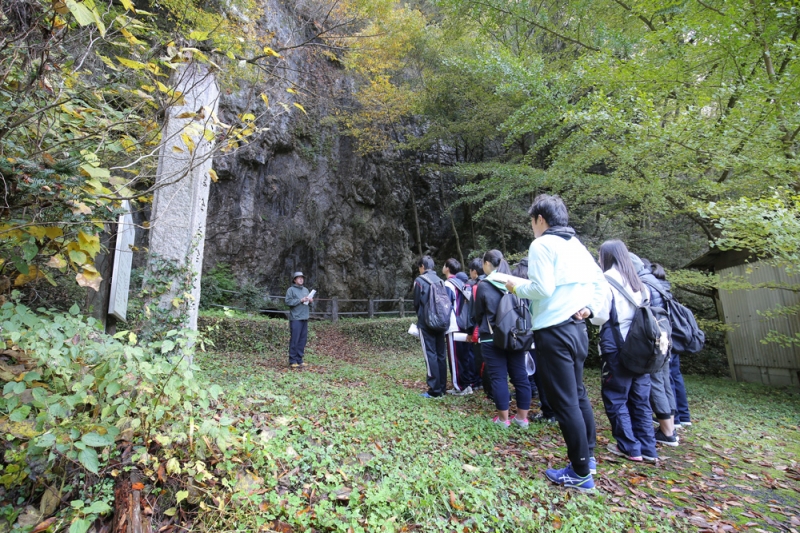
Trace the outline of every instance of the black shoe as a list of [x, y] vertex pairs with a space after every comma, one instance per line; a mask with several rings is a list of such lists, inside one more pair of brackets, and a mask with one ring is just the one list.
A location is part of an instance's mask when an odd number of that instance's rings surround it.
[[557, 424], [555, 417], [546, 417], [543, 413], [539, 412], [531, 418], [532, 422], [551, 424]]
[[674, 447], [679, 445], [679, 441], [677, 437], [673, 434], [672, 436], [667, 436], [660, 429], [656, 431], [655, 438], [656, 442], [669, 446], [673, 446]]

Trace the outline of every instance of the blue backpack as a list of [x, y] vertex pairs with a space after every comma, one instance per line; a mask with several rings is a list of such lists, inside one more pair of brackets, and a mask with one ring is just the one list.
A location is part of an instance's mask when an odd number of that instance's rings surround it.
[[450, 318], [452, 311], [452, 304], [449, 293], [442, 280], [437, 280], [435, 283], [423, 275], [418, 277], [429, 284], [428, 298], [424, 310], [424, 317], [425, 327], [432, 332], [444, 332], [450, 327]]

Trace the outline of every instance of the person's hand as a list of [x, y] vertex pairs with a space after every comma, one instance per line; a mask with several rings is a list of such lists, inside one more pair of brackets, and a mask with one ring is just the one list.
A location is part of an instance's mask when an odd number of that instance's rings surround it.
[[513, 293], [515, 291], [516, 285], [512, 282], [514, 281], [508, 280], [505, 285], [508, 291]]
[[301, 299], [301, 303], [305, 303], [309, 301], [310, 300], [306, 297], [304, 297]]
[[313, 302], [313, 298], [308, 298], [307, 296], [306, 300], [310, 303]]
[[591, 312], [588, 308], [584, 307], [573, 315], [573, 317], [577, 320], [583, 320], [590, 317], [591, 316]]

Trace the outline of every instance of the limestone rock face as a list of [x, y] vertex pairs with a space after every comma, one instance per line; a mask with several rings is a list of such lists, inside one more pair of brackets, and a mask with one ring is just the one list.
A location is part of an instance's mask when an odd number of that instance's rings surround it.
[[[364, 157], [356, 152], [354, 140], [338, 131], [329, 119], [337, 104], [352, 104], [353, 82], [338, 64], [309, 48], [301, 48], [285, 55], [284, 81], [262, 88], [269, 98], [270, 108], [244, 91], [224, 94], [219, 107], [222, 120], [241, 113], [267, 114], [258, 126], [270, 128], [234, 154], [215, 158], [214, 167], [221, 180], [211, 186], [205, 248], [205, 272], [219, 262], [229, 263], [236, 276], [269, 288], [269, 294], [282, 295], [290, 283], [290, 273], [301, 269], [306, 275], [306, 285], [319, 291], [320, 297], [359, 298], [395, 298], [408, 296], [416, 269], [413, 264], [417, 248], [410, 190], [414, 189], [424, 249], [439, 248], [451, 238], [449, 219], [445, 213], [446, 202], [452, 197], [452, 183], [438, 175], [421, 171], [426, 163], [447, 163], [450, 156], [440, 149], [438, 153], [416, 154], [383, 153]], [[264, 0], [272, 25], [281, 25], [289, 44], [304, 40], [297, 21], [278, 0]], [[291, 105], [300, 101], [308, 115]], [[285, 91], [289, 84], [298, 92], [296, 96]], [[288, 103], [288, 114], [280, 102]]]

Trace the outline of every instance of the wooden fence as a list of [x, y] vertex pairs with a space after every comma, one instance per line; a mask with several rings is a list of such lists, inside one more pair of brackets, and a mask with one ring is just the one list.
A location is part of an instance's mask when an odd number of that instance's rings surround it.
[[[316, 319], [337, 322], [340, 317], [361, 317], [370, 319], [381, 316], [397, 316], [401, 318], [414, 315], [413, 301], [404, 298], [390, 299], [347, 299], [333, 298], [327, 299], [315, 298], [311, 304], [310, 317]], [[287, 316], [290, 311], [281, 309], [258, 309], [261, 314], [276, 316]], [[285, 296], [266, 295], [269, 300], [281, 302], [285, 300]], [[237, 307], [211, 304], [215, 307], [227, 307], [231, 309], [245, 310]], [[343, 307], [347, 310], [339, 310]]]

